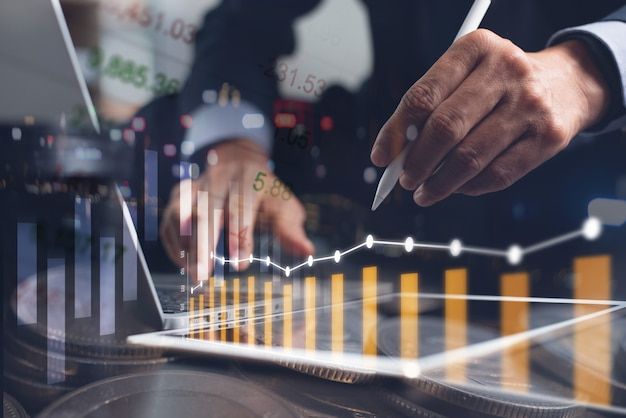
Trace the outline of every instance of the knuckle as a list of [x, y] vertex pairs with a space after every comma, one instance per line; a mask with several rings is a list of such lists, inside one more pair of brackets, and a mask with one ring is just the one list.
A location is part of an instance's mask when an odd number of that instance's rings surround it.
[[543, 116], [548, 112], [549, 108], [548, 98], [549, 96], [547, 89], [539, 83], [533, 82], [523, 86], [521, 100], [525, 107], [530, 110]]
[[402, 106], [409, 114], [416, 115], [431, 114], [437, 106], [437, 96], [436, 89], [431, 82], [421, 81], [412, 86], [405, 94], [402, 99]]
[[541, 138], [550, 149], [561, 149], [567, 144], [568, 140], [573, 134], [569, 130], [567, 125], [563, 119], [554, 109], [551, 103], [550, 95], [546, 88], [536, 83], [531, 86], [526, 87], [522, 99], [525, 108], [533, 115], [529, 123], [529, 135]]
[[465, 36], [456, 42], [451, 49], [451, 51], [455, 51], [455, 58], [459, 63], [461, 65], [474, 65], [476, 58], [484, 55], [492, 51], [495, 46], [502, 42], [502, 38], [490, 30], [484, 29], [478, 29]]
[[483, 167], [478, 155], [475, 149], [471, 147], [463, 147], [458, 150], [453, 156], [454, 160], [454, 166], [459, 168], [464, 171], [473, 173], [477, 173], [481, 171]]
[[465, 37], [465, 41], [469, 44], [476, 46], [482, 49], [483, 46], [488, 46], [502, 41], [501, 37], [495, 33], [487, 29], [481, 28], [476, 30], [469, 34]]
[[533, 70], [532, 63], [528, 56], [525, 52], [510, 41], [506, 41], [506, 43], [502, 49], [501, 61], [504, 65], [507, 73], [511, 74], [517, 78], [526, 78], [531, 76]]
[[544, 142], [547, 144], [548, 148], [560, 150], [566, 146], [569, 135], [567, 128], [561, 119], [552, 115], [548, 115], [547, 119], [546, 119], [542, 137]]
[[462, 138], [464, 131], [464, 125], [462, 116], [460, 115], [458, 111], [451, 109], [447, 109], [444, 111], [439, 111], [432, 115], [428, 122], [432, 130], [436, 135], [439, 138], [443, 141], [449, 143], [455, 143]]

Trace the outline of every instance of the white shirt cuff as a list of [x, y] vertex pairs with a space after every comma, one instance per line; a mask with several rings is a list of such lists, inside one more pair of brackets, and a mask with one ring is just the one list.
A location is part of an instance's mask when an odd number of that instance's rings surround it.
[[[547, 44], [551, 45], [564, 35], [583, 32], [592, 36], [606, 46], [613, 56], [618, 67], [620, 75], [622, 91], [621, 92], [621, 97], [626, 107], [626, 23], [621, 21], [602, 21], [581, 26], [562, 30], [553, 35]], [[603, 131], [604, 132], [610, 131], [626, 125], [626, 115], [620, 115], [617, 119], [610, 121]]]
[[262, 112], [252, 104], [242, 100], [238, 105], [228, 104], [224, 106], [216, 105], [205, 105], [197, 109], [192, 115], [192, 126], [186, 131], [185, 142], [192, 143], [195, 150], [199, 150], [207, 146], [226, 140], [237, 138], [244, 138], [255, 141], [269, 156], [272, 146], [270, 123]]

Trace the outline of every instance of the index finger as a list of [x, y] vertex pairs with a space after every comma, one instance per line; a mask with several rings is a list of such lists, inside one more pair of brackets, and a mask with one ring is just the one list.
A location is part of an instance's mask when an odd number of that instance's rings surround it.
[[417, 135], [417, 130], [421, 128], [432, 112], [457, 89], [473, 70], [484, 55], [492, 42], [493, 36], [489, 31], [479, 30], [462, 38], [453, 44], [450, 48], [428, 71], [422, 78], [412, 85], [404, 95], [395, 111], [381, 129], [374, 144], [371, 156], [372, 163], [380, 167], [386, 166], [402, 151], [407, 139], [412, 141]]

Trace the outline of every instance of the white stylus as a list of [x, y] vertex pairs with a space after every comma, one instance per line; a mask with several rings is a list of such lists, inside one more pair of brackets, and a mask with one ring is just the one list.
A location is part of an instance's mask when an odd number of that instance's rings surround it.
[[[403, 170], [404, 165], [409, 146], [410, 145], [406, 145], [402, 152], [396, 156], [392, 162], [388, 166], [384, 172], [379, 183], [374, 199], [372, 207], [372, 211], [376, 210], [394, 188]], [[478, 29], [491, 4], [491, 0], [475, 0], [464, 21], [454, 41]]]

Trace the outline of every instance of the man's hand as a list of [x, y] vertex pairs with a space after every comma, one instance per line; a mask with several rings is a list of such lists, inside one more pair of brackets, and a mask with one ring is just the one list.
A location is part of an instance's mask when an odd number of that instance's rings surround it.
[[505, 189], [566, 147], [576, 134], [598, 121], [606, 111], [609, 99], [608, 89], [585, 46], [577, 41], [569, 41], [536, 53], [526, 53], [510, 42], [486, 30], [478, 30], [456, 42], [419, 81], [407, 91], [396, 110], [380, 131], [371, 154], [372, 162], [380, 167], [388, 165], [403, 148], [408, 140], [415, 139], [410, 146], [400, 183], [407, 190], [414, 191], [414, 200], [418, 205], [429, 206], [457, 192], [474, 196]]
[[[267, 159], [261, 149], [250, 140], [230, 140], [216, 146], [205, 171], [192, 184], [191, 207], [180, 206], [181, 185], [177, 185], [173, 190], [161, 224], [160, 233], [165, 248], [170, 258], [182, 267], [185, 261], [179, 257], [181, 250], [188, 251], [192, 275], [204, 281], [211, 274], [213, 262], [209, 257], [209, 252], [214, 251], [219, 237], [218, 233], [228, 221], [228, 255], [223, 255], [233, 260], [243, 260], [238, 264], [231, 264], [242, 271], [250, 264], [247, 260], [253, 249], [253, 234], [257, 217], [263, 217], [270, 225], [284, 247], [296, 255], [305, 256], [313, 253], [313, 247], [304, 230], [305, 212], [297, 198], [289, 193], [277, 196], [255, 190], [254, 185], [259, 172], [266, 173], [264, 181], [270, 188], [276, 178], [268, 169]], [[191, 236], [180, 236], [181, 224], [184, 231], [186, 225], [193, 225]], [[198, 200], [198, 195], [207, 197], [203, 203]], [[287, 200], [282, 198], [289, 195]]]

